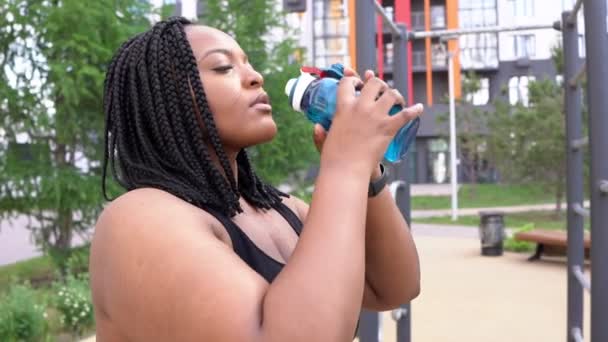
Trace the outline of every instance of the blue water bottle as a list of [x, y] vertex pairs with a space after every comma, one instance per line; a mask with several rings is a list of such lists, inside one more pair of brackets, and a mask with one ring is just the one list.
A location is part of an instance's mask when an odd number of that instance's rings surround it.
[[[339, 79], [343, 78], [344, 72], [344, 67], [340, 64], [333, 64], [330, 68], [324, 69], [320, 69], [304, 67], [301, 71], [301, 75], [297, 78], [290, 79], [287, 83], [285, 90], [286, 94], [289, 98], [289, 103], [294, 110], [305, 113], [308, 119], [314, 123], [318, 123], [322, 125], [327, 132], [330, 128], [332, 120], [336, 110], [336, 97]], [[418, 117], [409, 122], [399, 130], [389, 145], [387, 150], [384, 155], [385, 160], [392, 163], [396, 163], [404, 159], [409, 148], [416, 136], [420, 122], [420, 118]], [[393, 115], [399, 112], [403, 109], [401, 105], [394, 105], [390, 110], [388, 114]]]

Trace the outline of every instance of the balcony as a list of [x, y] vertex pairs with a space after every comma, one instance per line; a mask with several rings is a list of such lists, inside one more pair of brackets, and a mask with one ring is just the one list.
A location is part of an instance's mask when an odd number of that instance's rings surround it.
[[[447, 52], [438, 44], [433, 44], [431, 51], [431, 65], [433, 70], [447, 70]], [[426, 71], [426, 55], [425, 51], [412, 51], [412, 71], [415, 72]]]
[[[432, 30], [438, 29], [442, 29], [446, 28], [445, 6], [431, 6], [430, 21], [430, 26]], [[413, 11], [411, 14], [411, 20], [412, 22], [411, 29], [415, 31], [425, 31], [425, 20], [423, 11]]]

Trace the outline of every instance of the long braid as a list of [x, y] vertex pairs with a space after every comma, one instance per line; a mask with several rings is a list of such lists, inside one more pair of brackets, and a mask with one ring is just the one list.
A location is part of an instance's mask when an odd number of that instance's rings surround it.
[[[116, 65], [125, 51], [132, 45], [135, 39], [133, 39], [123, 43], [112, 60], [108, 68], [107, 76], [104, 81], [104, 90], [103, 99], [104, 113], [113, 113], [110, 109], [112, 107], [113, 95], [110, 85], [113, 83], [113, 77], [116, 72]], [[112, 115], [106, 114], [105, 124], [106, 128], [104, 136], [105, 141], [104, 146], [104, 151], [102, 175], [102, 189], [103, 195], [106, 200], [111, 200], [107, 195], [107, 186], [106, 182], [107, 170], [107, 163], [108, 165], [110, 151], [114, 151], [116, 136], [115, 134], [110, 135], [113, 125]]]
[[[214, 187], [209, 187], [207, 183], [210, 178], [216, 186], [218, 184], [225, 186], [225, 182], [221, 175], [215, 178], [210, 176], [210, 171], [214, 168], [203, 168], [204, 164], [200, 162], [200, 156], [192, 149], [192, 145], [204, 145], [204, 141], [193, 141], [191, 136], [186, 133], [183, 117], [193, 115], [187, 97], [180, 94], [187, 94], [177, 88], [181, 85], [180, 84], [178, 71], [179, 67], [174, 64], [169, 64], [166, 73], [167, 80], [166, 81], [165, 94], [172, 112], [178, 112], [183, 115], [171, 115], [170, 119], [177, 141], [179, 149], [187, 163], [192, 169], [194, 173], [198, 175], [197, 180], [206, 182], [196, 185], [206, 192], [204, 196], [211, 196], [219, 200], [224, 196], [223, 200], [226, 200], [225, 196], [221, 191], [217, 192], [211, 191]], [[163, 49], [170, 53], [172, 58], [180, 58], [172, 54], [176, 51], [171, 45], [172, 38], [166, 35], [163, 39]]]
[[[151, 186], [167, 191], [202, 208], [211, 207], [230, 216], [242, 211], [238, 201], [241, 195], [252, 204], [260, 208], [270, 208], [277, 204], [284, 195], [271, 186], [263, 183], [255, 174], [245, 151], [241, 151], [237, 156], [238, 185], [220, 139], [199, 75], [195, 59], [184, 30], [191, 23], [183, 18], [173, 18], [158, 23], [150, 30], [132, 38], [121, 46], [110, 63], [104, 84], [104, 110], [106, 118], [105, 146], [102, 187], [106, 200], [106, 180], [108, 163], [116, 181], [127, 190]], [[212, 162], [208, 142], [218, 157], [226, 178]]]
[[249, 202], [258, 203], [258, 206], [267, 209], [271, 207], [278, 202], [281, 202], [280, 197], [288, 196], [273, 187], [272, 187], [262, 182], [253, 171], [249, 158], [245, 150], [243, 148], [237, 156], [237, 162], [239, 166], [239, 186], [244, 196]]
[[[179, 128], [190, 139], [194, 142], [195, 151], [191, 151], [193, 155], [198, 155], [198, 158], [192, 157], [198, 166], [200, 163], [201, 156], [205, 163], [211, 164], [211, 159], [208, 152], [205, 147], [206, 145], [201, 130], [202, 128], [197, 124], [196, 117], [191, 96], [177, 96], [177, 94], [190, 94], [190, 91], [186, 72], [185, 62], [178, 65], [174, 65], [176, 86], [180, 89], [173, 89], [177, 91], [172, 99], [180, 99], [186, 115], [180, 116], [181, 121], [175, 122], [175, 127]], [[209, 177], [213, 180], [215, 187], [218, 191], [217, 195], [221, 197], [223, 201], [232, 205], [238, 202], [238, 194], [231, 190], [230, 185], [216, 168], [211, 168]], [[176, 53], [175, 57], [182, 62], [185, 58], [185, 52], [183, 48], [175, 45], [171, 51]], [[174, 42], [178, 39], [172, 36], [168, 42]], [[240, 211], [240, 206], [235, 208], [235, 210]]]
[[229, 179], [230, 185], [233, 191], [238, 194], [238, 190], [235, 179], [232, 176], [234, 172], [231, 167], [226, 154], [222, 146], [212, 114], [210, 110], [204, 93], [193, 53], [190, 46], [185, 37], [185, 34], [183, 26], [174, 28], [174, 29], [178, 35], [176, 42], [181, 45], [180, 50], [184, 52], [184, 62], [188, 63], [189, 73], [189, 78], [194, 89], [195, 97], [198, 103], [199, 107], [203, 108], [202, 114], [204, 122], [208, 132], [208, 136], [224, 170]]

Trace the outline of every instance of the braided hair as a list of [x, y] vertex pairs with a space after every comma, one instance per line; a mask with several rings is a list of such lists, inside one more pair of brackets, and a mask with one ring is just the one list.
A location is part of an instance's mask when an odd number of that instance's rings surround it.
[[[281, 201], [280, 197], [286, 195], [260, 180], [254, 172], [245, 149], [237, 154], [238, 182], [232, 177], [233, 171], [218, 134], [199, 75], [195, 58], [183, 28], [192, 23], [183, 17], [172, 17], [167, 20], [158, 22], [149, 30], [133, 37], [122, 45], [111, 60], [104, 83], [103, 105], [105, 116], [105, 147], [102, 178], [102, 188], [105, 200], [112, 200], [107, 196], [106, 181], [108, 165], [116, 182], [128, 191], [143, 187], [154, 187], [168, 192], [201, 208], [211, 208], [231, 217], [242, 211], [239, 201], [241, 195], [250, 203], [259, 208], [270, 209]], [[212, 164], [208, 141], [219, 160], [226, 177]]]

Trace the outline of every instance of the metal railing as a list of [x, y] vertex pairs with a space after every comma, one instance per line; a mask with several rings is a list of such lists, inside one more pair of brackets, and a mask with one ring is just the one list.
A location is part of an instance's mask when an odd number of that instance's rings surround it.
[[[583, 290], [588, 289], [591, 293], [591, 342], [608, 342], [608, 326], [605, 322], [608, 312], [608, 268], [605, 263], [608, 259], [608, 159], [605, 148], [608, 144], [608, 97], [605, 93], [608, 88], [608, 59], [607, 0], [585, 1], [578, 0], [572, 11], [562, 13], [561, 20], [552, 25], [526, 25], [507, 27], [492, 27], [414, 32], [407, 32], [404, 25], [393, 23], [376, 0], [356, 1], [356, 13], [373, 13], [375, 9], [381, 16], [393, 34], [394, 50], [394, 79], [396, 88], [403, 94], [408, 94], [406, 57], [407, 40], [431, 37], [454, 38], [469, 34], [555, 28], [562, 31], [564, 55], [564, 96], [566, 116], [566, 130], [568, 214], [568, 306], [567, 329], [568, 341], [583, 341]], [[364, 43], [357, 45], [357, 70], [375, 69], [375, 51], [366, 45], [375, 40], [375, 15], [357, 17], [357, 40]], [[360, 342], [379, 342], [379, 313], [364, 312], [362, 316]], [[392, 317], [397, 320], [397, 342], [407, 342], [411, 341], [411, 309], [408, 304], [392, 313]], [[583, 149], [587, 145], [591, 150], [591, 177], [590, 181], [591, 207], [589, 211], [583, 207]], [[591, 279], [584, 274], [585, 247], [584, 242], [584, 217], [589, 215], [591, 224]], [[588, 91], [587, 98], [589, 110], [589, 137], [583, 136], [582, 113], [582, 90], [580, 84], [583, 77], [587, 78]], [[395, 188], [394, 196], [402, 213], [408, 222], [410, 217], [409, 185], [403, 182], [401, 195]], [[584, 9], [586, 62], [579, 58], [579, 38], [576, 20], [580, 8]], [[408, 163], [402, 163], [391, 177], [396, 180], [405, 178]]]
[[[390, 29], [392, 35], [393, 51], [393, 66], [392, 66], [394, 85], [397, 90], [406, 97], [408, 93], [407, 37], [407, 31], [404, 24], [396, 24], [385, 12], [381, 5], [375, 0], [362, 1], [355, 1], [355, 13], [371, 14], [375, 12], [380, 15], [386, 27]], [[375, 41], [376, 15], [357, 16], [356, 34], [358, 41], [367, 42], [366, 44], [356, 44], [356, 69], [362, 72], [368, 69], [376, 70], [376, 60], [375, 49], [370, 49], [368, 43]], [[408, 223], [410, 221], [410, 192], [409, 183], [401, 181], [405, 179], [410, 161], [406, 160], [396, 165], [389, 165], [389, 176], [391, 183], [390, 187], [394, 192], [394, 198], [401, 213]], [[363, 310], [360, 317], [359, 336], [359, 342], [380, 342], [380, 313], [371, 311]], [[412, 311], [409, 303], [405, 303], [399, 308], [391, 312], [391, 317], [396, 320], [397, 330], [397, 342], [407, 342], [411, 340], [411, 321]]]
[[[568, 341], [583, 341], [583, 302], [584, 290], [591, 291], [591, 341], [596, 342], [608, 341], [608, 326], [604, 323], [608, 313], [608, 269], [605, 264], [608, 260], [608, 189], [608, 159], [604, 148], [608, 145], [607, 133], [608, 129], [608, 99], [604, 91], [608, 85], [608, 68], [605, 63], [608, 58], [607, 1], [586, 1], [584, 4], [586, 61], [581, 60], [579, 56], [579, 36], [577, 22], [578, 13], [583, 5], [583, 0], [578, 0], [571, 11], [562, 13], [561, 22], [554, 25], [562, 31], [564, 61], [565, 95], [567, 151], [568, 240], [567, 248], [568, 262], [568, 310], [567, 325]], [[591, 151], [591, 210], [586, 210], [583, 205], [584, 190], [583, 153], [587, 145]], [[587, 216], [591, 218], [591, 280], [584, 273], [585, 246], [584, 241], [584, 220]], [[589, 110], [589, 136], [583, 136], [582, 95], [581, 82], [587, 76], [587, 98]]]

